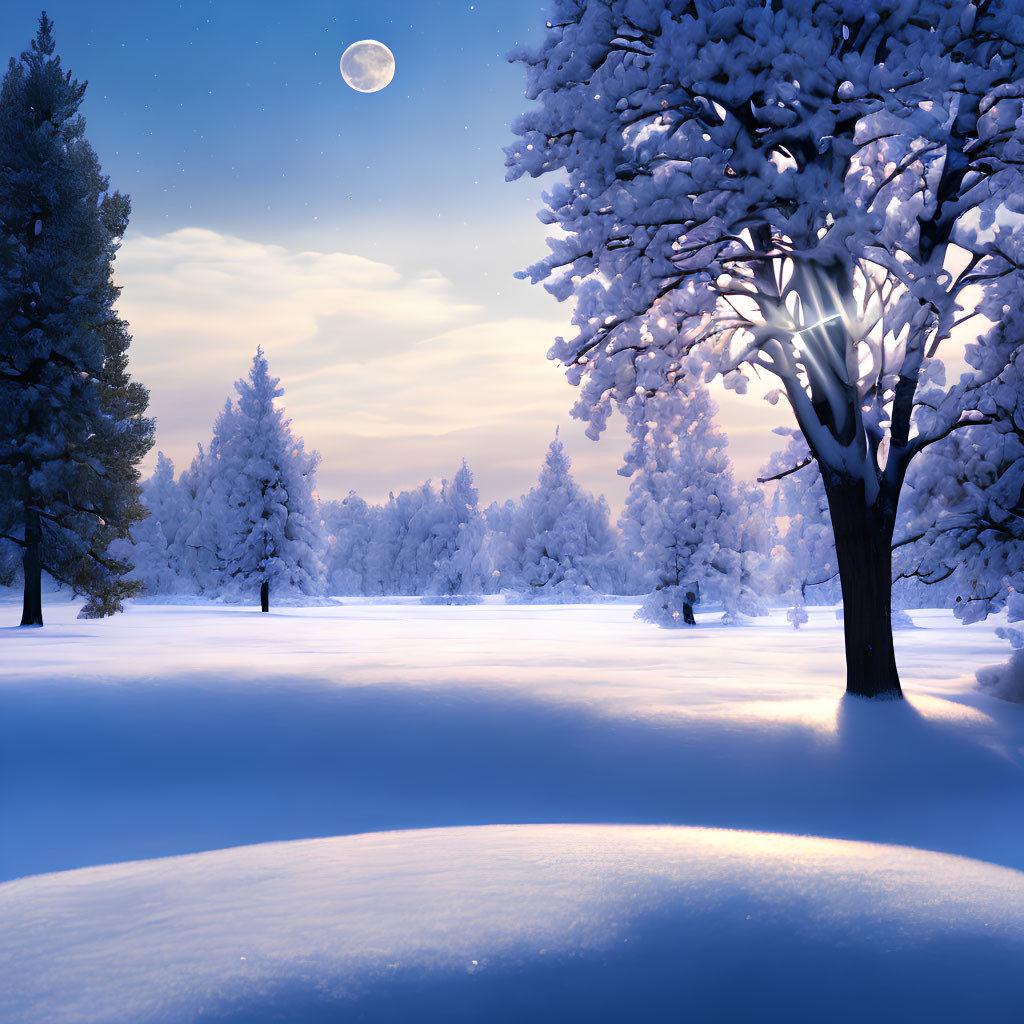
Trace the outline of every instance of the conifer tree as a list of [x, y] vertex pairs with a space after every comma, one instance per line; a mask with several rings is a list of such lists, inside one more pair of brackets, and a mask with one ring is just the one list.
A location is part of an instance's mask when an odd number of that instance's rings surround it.
[[180, 568], [174, 542], [183, 512], [180, 488], [175, 481], [173, 462], [159, 451], [157, 465], [153, 475], [142, 484], [142, 501], [150, 513], [132, 532], [133, 547], [130, 554], [134, 566], [133, 577], [142, 582], [147, 594], [177, 594], [181, 588]]
[[698, 601], [722, 604], [728, 614], [753, 610], [754, 602], [740, 544], [740, 508], [727, 451], [728, 440], [715, 421], [716, 407], [706, 388], [696, 380], [680, 381], [674, 390], [658, 393], [630, 407], [630, 424], [635, 443], [627, 458], [627, 467], [636, 470], [620, 525], [628, 548], [642, 568], [648, 595], [637, 617], [664, 626], [695, 625], [694, 606]]
[[326, 559], [327, 584], [328, 592], [333, 595], [357, 595], [368, 593], [366, 577], [367, 559], [372, 537], [379, 522], [379, 507], [371, 506], [353, 490], [343, 501], [327, 501], [321, 507], [329, 543]]
[[488, 581], [489, 571], [485, 549], [486, 525], [478, 504], [478, 492], [467, 464], [465, 460], [453, 479], [442, 483], [438, 516], [430, 535], [432, 569], [424, 588], [425, 595], [445, 601], [465, 601], [483, 593]]
[[219, 523], [216, 572], [221, 576], [221, 586], [242, 595], [258, 588], [262, 611], [269, 611], [270, 586], [295, 589], [308, 596], [323, 592], [324, 571], [321, 559], [324, 541], [315, 494], [315, 472], [320, 455], [304, 451], [304, 442], [292, 434], [289, 422], [274, 400], [284, 394], [277, 378], [271, 376], [262, 349], [258, 349], [247, 379], [236, 381], [237, 405], [227, 407], [218, 421], [217, 444], [210, 449], [216, 460], [207, 501], [211, 519]]
[[772, 552], [771, 571], [775, 592], [784, 596], [788, 604], [787, 619], [796, 628], [808, 621], [806, 606], [809, 588], [826, 588], [825, 593], [834, 596], [834, 582], [839, 574], [826, 493], [817, 465], [799, 431], [780, 427], [774, 431], [790, 439], [785, 450], [774, 453], [762, 473], [762, 480], [778, 480], [773, 504], [777, 520], [784, 520], [785, 525]]
[[612, 592], [615, 575], [616, 540], [605, 501], [583, 490], [571, 475], [571, 463], [557, 434], [550, 445], [537, 483], [521, 501], [512, 523], [510, 539], [514, 555], [513, 579], [504, 581], [520, 597], [530, 600], [558, 602], [585, 600], [596, 594]]
[[111, 190], [85, 134], [80, 108], [86, 87], [63, 70], [54, 50], [53, 23], [43, 14], [30, 48], [10, 64], [0, 89], [0, 352], [0, 536], [21, 548], [24, 574], [23, 625], [42, 625], [41, 572], [88, 596], [82, 617], [113, 614], [140, 585], [125, 578], [132, 566], [108, 549], [147, 513], [139, 499], [137, 464], [152, 445], [153, 421], [145, 417], [149, 392], [129, 378], [126, 359], [131, 336], [113, 306], [120, 291], [112, 282], [111, 267], [131, 209], [128, 198]]
[[172, 555], [179, 574], [180, 592], [197, 595], [214, 585], [209, 573], [217, 557], [215, 530], [216, 522], [210, 514], [205, 514], [213, 465], [202, 445], [198, 444], [196, 453], [188, 469], [181, 473], [178, 484], [181, 512], [171, 543]]

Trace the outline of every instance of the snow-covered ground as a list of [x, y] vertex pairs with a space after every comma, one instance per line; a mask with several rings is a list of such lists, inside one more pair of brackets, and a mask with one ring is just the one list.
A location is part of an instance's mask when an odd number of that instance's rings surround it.
[[1024, 999], [1018, 967], [1024, 945], [1024, 709], [978, 691], [974, 671], [1008, 656], [991, 623], [962, 627], [946, 612], [911, 612], [916, 626], [895, 636], [907, 702], [880, 705], [843, 698], [842, 629], [831, 610], [815, 609], [799, 633], [780, 614], [744, 625], [668, 632], [632, 620], [633, 604], [455, 607], [345, 602], [341, 607], [285, 609], [268, 615], [240, 608], [138, 606], [112, 620], [77, 622], [72, 603], [50, 603], [44, 630], [0, 629], [0, 878], [0, 904], [0, 1021], [374, 1020], [612, 1020], [641, 1019], [753, 1020], [844, 1019], [1012, 1020]]

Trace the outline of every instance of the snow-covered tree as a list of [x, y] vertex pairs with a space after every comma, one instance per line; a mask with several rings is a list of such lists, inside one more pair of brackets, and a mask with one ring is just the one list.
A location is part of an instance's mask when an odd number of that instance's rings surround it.
[[217, 587], [213, 573], [217, 558], [217, 537], [218, 521], [215, 510], [207, 510], [207, 497], [210, 491], [215, 462], [199, 444], [189, 468], [181, 473], [177, 484], [181, 511], [170, 546], [172, 558], [179, 574], [179, 592], [196, 595]]
[[159, 451], [157, 465], [152, 476], [142, 484], [142, 501], [150, 515], [133, 528], [130, 558], [134, 566], [133, 577], [142, 582], [145, 592], [151, 594], [173, 594], [181, 591], [181, 578], [178, 554], [174, 543], [183, 515], [182, 492], [176, 483], [173, 462]]
[[347, 497], [340, 502], [332, 501], [322, 504], [321, 509], [329, 544], [325, 560], [328, 592], [335, 595], [357, 595], [375, 592], [367, 588], [366, 577], [367, 557], [372, 538], [378, 526], [380, 510], [377, 506], [371, 506], [354, 491], [350, 491]]
[[542, 219], [561, 228], [548, 256], [527, 273], [561, 298], [576, 297], [576, 336], [557, 340], [551, 351], [583, 389], [575, 410], [599, 434], [614, 403], [627, 407], [642, 395], [674, 387], [694, 357], [741, 392], [749, 370], [776, 376], [820, 469], [832, 520], [844, 604], [848, 692], [865, 696], [902, 696], [892, 645], [890, 548], [901, 486], [913, 457], [960, 425], [978, 380], [968, 379], [944, 390], [937, 352], [958, 321], [976, 311], [1001, 320], [1022, 244], [1002, 215], [1023, 205], [1021, 148], [1024, 24], [1015, 1], [873, 0], [705, 0], [553, 0], [547, 37], [537, 51], [525, 53], [529, 97], [539, 102], [513, 126], [519, 140], [508, 151], [509, 177], [557, 173]]
[[423, 588], [434, 569], [434, 552], [431, 543], [431, 532], [440, 513], [441, 497], [428, 480], [413, 490], [389, 494], [388, 502], [378, 511], [366, 555], [365, 592], [371, 595], [393, 595], [414, 596], [423, 593]]
[[432, 570], [424, 584], [423, 592], [426, 596], [444, 601], [464, 601], [483, 594], [489, 582], [490, 569], [485, 548], [486, 524], [478, 504], [478, 492], [467, 464], [465, 460], [451, 481], [443, 480], [437, 517], [430, 532], [428, 543]]
[[627, 548], [642, 567], [648, 595], [637, 617], [664, 626], [695, 625], [693, 606], [699, 601], [724, 605], [727, 614], [753, 610], [755, 594], [750, 593], [740, 542], [741, 510], [727, 452], [728, 440], [715, 421], [717, 408], [703, 383], [681, 379], [673, 390], [655, 393], [647, 401], [630, 406], [633, 447], [627, 457], [627, 470], [635, 471], [620, 524]]
[[278, 379], [270, 375], [263, 349], [258, 349], [248, 376], [236, 382], [236, 405], [227, 407], [219, 418], [209, 456], [216, 462], [202, 512], [219, 527], [216, 539], [217, 560], [212, 567], [224, 588], [241, 595], [259, 589], [262, 611], [269, 611], [269, 589], [293, 589], [306, 596], [323, 593], [324, 571], [321, 559], [324, 539], [315, 492], [315, 473], [320, 455], [305, 452], [303, 439], [294, 437], [284, 411], [274, 402], [284, 394]]
[[987, 421], [958, 432], [935, 445], [910, 482], [905, 544], [899, 563], [903, 575], [924, 581], [951, 596], [955, 613], [964, 623], [977, 622], [1005, 608], [1009, 624], [997, 630], [1015, 649], [1009, 664], [979, 673], [979, 678], [1002, 696], [1024, 701], [1024, 630], [1016, 624], [1024, 620], [1024, 342], [1024, 313], [1017, 307], [1009, 311], [990, 345], [969, 346], [967, 357], [989, 381], [976, 392], [976, 409]]
[[24, 586], [23, 625], [42, 625], [41, 572], [87, 595], [83, 618], [115, 613], [140, 584], [127, 578], [131, 565], [108, 549], [147, 513], [140, 502], [137, 465], [153, 443], [153, 421], [145, 417], [149, 392], [129, 378], [126, 359], [131, 338], [113, 306], [120, 291], [112, 282], [111, 267], [131, 209], [127, 197], [112, 191], [85, 134], [80, 108], [86, 86], [73, 80], [54, 53], [53, 23], [43, 13], [32, 47], [11, 63], [0, 88], [0, 342], [0, 537], [22, 549]]
[[370, 596], [380, 596], [398, 594], [397, 566], [399, 554], [408, 525], [404, 512], [408, 502], [404, 500], [400, 503], [393, 493], [389, 493], [388, 502], [380, 506], [367, 548], [364, 573], [364, 593]]
[[549, 447], [537, 484], [521, 500], [513, 520], [509, 537], [513, 553], [513, 566], [503, 582], [517, 597], [528, 600], [563, 602], [589, 599], [596, 594], [609, 593], [614, 587], [617, 546], [606, 502], [583, 490], [571, 475], [571, 463], [557, 434]]
[[773, 590], [788, 602], [787, 619], [796, 628], [809, 620], [805, 608], [811, 587], [814, 598], [823, 587], [828, 597], [832, 597], [831, 582], [839, 575], [826, 494], [817, 466], [799, 430], [777, 427], [775, 432], [789, 438], [788, 446], [772, 456], [762, 473], [761, 481], [778, 480], [773, 500], [773, 510], [777, 525], [783, 521], [770, 561]]
[[487, 533], [485, 539], [488, 561], [492, 568], [488, 591], [499, 590], [510, 584], [514, 577], [516, 562], [515, 548], [512, 539], [512, 534], [517, 515], [518, 505], [514, 500], [508, 499], [502, 503], [496, 501], [491, 503], [484, 512]]
[[391, 507], [394, 527], [401, 537], [394, 569], [396, 584], [393, 593], [411, 596], [421, 595], [433, 571], [436, 555], [434, 532], [438, 522], [444, 515], [440, 494], [433, 486], [431, 481], [427, 480], [417, 488], [408, 492], [402, 491]]

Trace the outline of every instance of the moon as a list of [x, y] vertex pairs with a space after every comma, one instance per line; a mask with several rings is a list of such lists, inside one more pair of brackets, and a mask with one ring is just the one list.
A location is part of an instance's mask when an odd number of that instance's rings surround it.
[[382, 90], [392, 81], [395, 71], [395, 60], [392, 51], [385, 45], [379, 41], [367, 39], [352, 43], [344, 52], [340, 60], [340, 69], [342, 77], [349, 86], [358, 92], [371, 93]]

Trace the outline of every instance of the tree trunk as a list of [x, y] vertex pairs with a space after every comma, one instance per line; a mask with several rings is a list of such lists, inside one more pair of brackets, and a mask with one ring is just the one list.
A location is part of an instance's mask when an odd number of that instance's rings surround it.
[[866, 503], [863, 483], [844, 481], [830, 483], [826, 480], [825, 484], [833, 527], [844, 609], [844, 624], [847, 670], [847, 693], [870, 698], [899, 699], [903, 697], [894, 655], [891, 621], [891, 544], [895, 518], [895, 501], [889, 502], [883, 494], [870, 508]]
[[261, 584], [260, 592], [261, 610], [264, 613], [269, 612], [269, 582], [265, 579]]
[[37, 509], [25, 507], [25, 548], [23, 558], [23, 567], [24, 577], [22, 626], [43, 626], [41, 603], [41, 564], [39, 548], [42, 539], [40, 518]]

